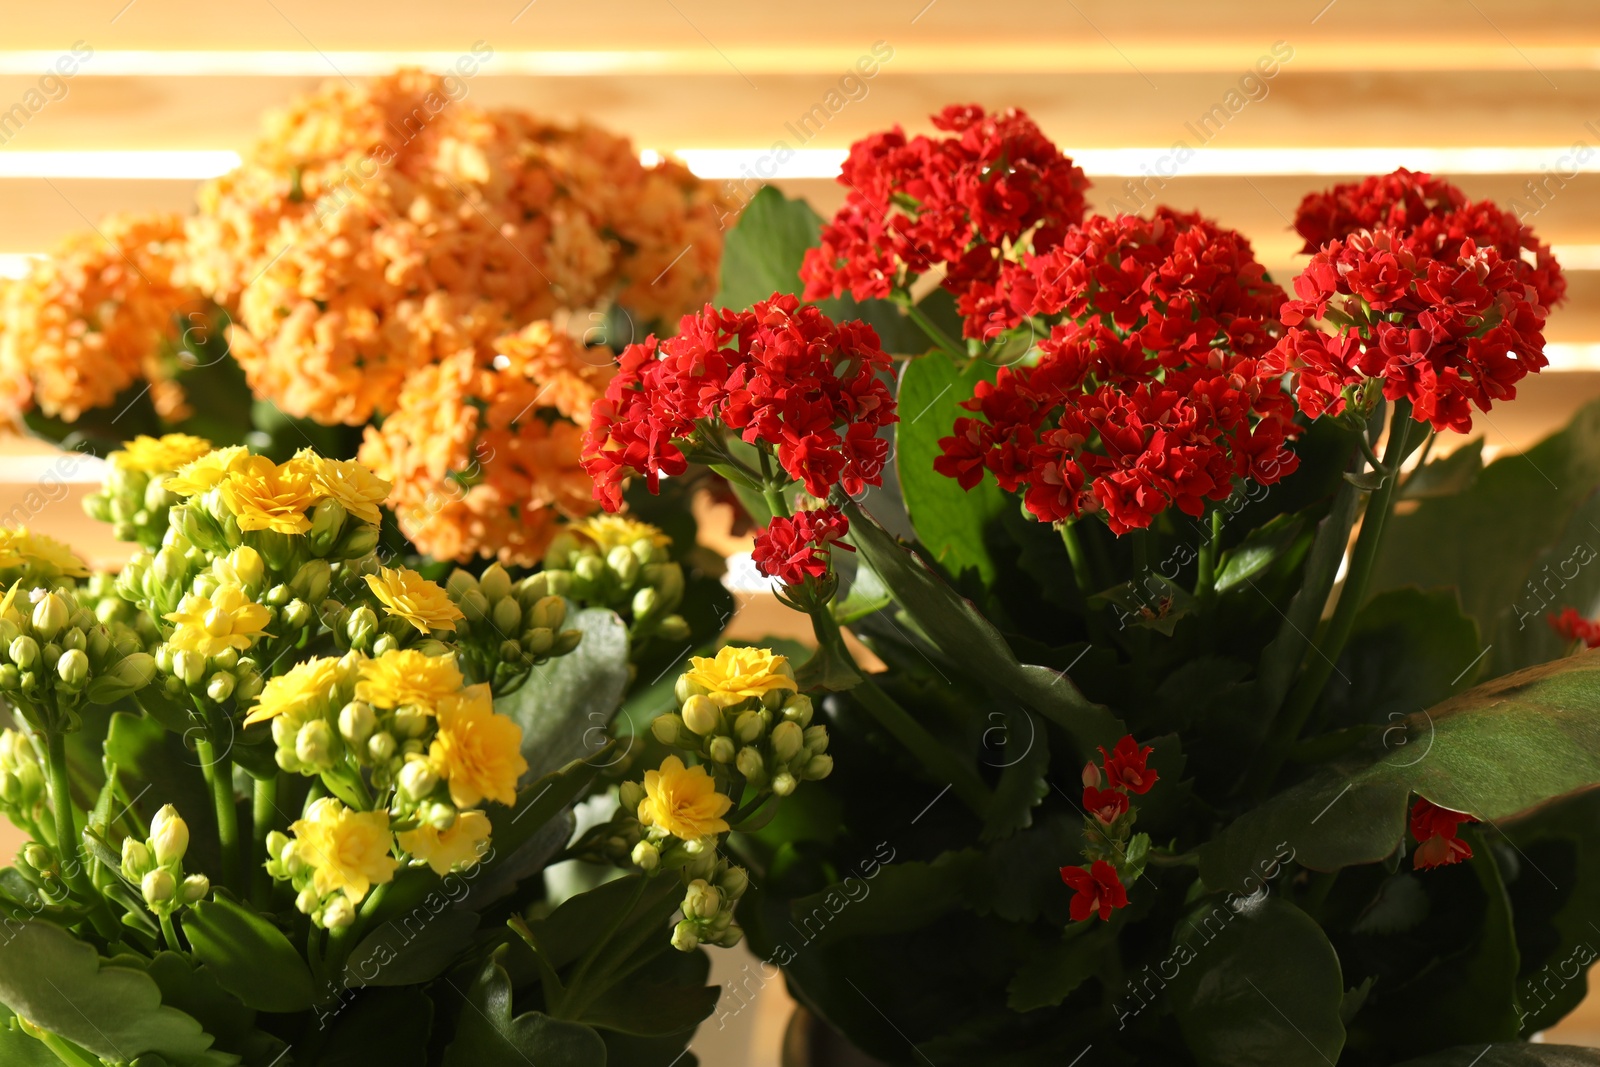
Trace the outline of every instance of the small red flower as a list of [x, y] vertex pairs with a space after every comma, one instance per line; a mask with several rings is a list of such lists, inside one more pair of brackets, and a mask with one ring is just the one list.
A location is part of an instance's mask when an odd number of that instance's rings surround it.
[[1582, 641], [1588, 649], [1600, 647], [1600, 621], [1588, 620], [1575, 609], [1567, 606], [1559, 615], [1552, 613], [1547, 616], [1547, 622], [1555, 632], [1569, 642]]
[[830, 565], [826, 550], [830, 545], [850, 551], [855, 549], [841, 540], [849, 532], [848, 520], [837, 507], [798, 512], [791, 518], [775, 517], [767, 528], [756, 536], [752, 558], [759, 572], [767, 577], [776, 577], [786, 585], [800, 585], [808, 578], [826, 577]]
[[1139, 747], [1131, 735], [1125, 735], [1116, 744], [1109, 755], [1102, 746], [1099, 750], [1102, 754], [1106, 776], [1112, 785], [1140, 795], [1147, 793], [1159, 777], [1155, 770], [1147, 767], [1147, 761], [1154, 748], [1147, 746]]
[[1096, 860], [1088, 871], [1078, 866], [1065, 866], [1060, 869], [1062, 879], [1075, 893], [1070, 905], [1070, 916], [1073, 921], [1084, 921], [1097, 912], [1102, 920], [1109, 920], [1113, 910], [1124, 907], [1128, 904], [1127, 892], [1120, 880], [1116, 868], [1104, 860]]
[[1083, 795], [1083, 807], [1089, 814], [1102, 823], [1109, 826], [1130, 809], [1130, 802], [1126, 793], [1119, 789], [1099, 789], [1092, 785], [1086, 785]]
[[1445, 809], [1419, 797], [1410, 813], [1410, 827], [1412, 835], [1419, 843], [1413, 854], [1414, 869], [1428, 869], [1469, 859], [1473, 854], [1469, 845], [1457, 836], [1458, 827], [1462, 824], [1478, 823], [1478, 819], [1468, 814]]

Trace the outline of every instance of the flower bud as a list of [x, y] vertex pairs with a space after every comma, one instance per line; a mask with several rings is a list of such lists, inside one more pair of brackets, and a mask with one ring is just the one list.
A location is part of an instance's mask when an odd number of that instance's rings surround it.
[[37, 635], [46, 641], [50, 640], [68, 624], [69, 612], [63, 598], [53, 591], [44, 594], [34, 606], [31, 621], [33, 629]]
[[737, 945], [743, 939], [743, 931], [741, 927], [731, 924], [718, 935], [714, 943], [720, 947], [731, 948]]
[[13, 691], [19, 687], [21, 682], [21, 673], [15, 665], [6, 664], [0, 667], [0, 690]]
[[20, 670], [29, 670], [38, 660], [40, 652], [38, 643], [33, 637], [24, 634], [13, 639], [8, 648], [9, 657]]
[[736, 901], [742, 896], [746, 889], [749, 881], [747, 872], [743, 868], [736, 866], [730, 866], [717, 878], [717, 883], [729, 901]]
[[660, 716], [653, 720], [651, 726], [652, 732], [659, 741], [666, 745], [679, 745], [684, 735], [687, 731], [683, 719], [675, 714], [668, 713]]
[[697, 924], [690, 920], [686, 919], [676, 924], [671, 939], [672, 946], [680, 952], [690, 952], [697, 948], [699, 943], [699, 933]]
[[557, 630], [564, 624], [567, 614], [567, 606], [564, 598], [557, 596], [544, 596], [535, 602], [529, 614], [530, 621], [533, 626]]
[[444, 803], [434, 803], [427, 808], [424, 820], [436, 830], [442, 832], [449, 830], [455, 823], [459, 814], [456, 808], [450, 804]]
[[770, 742], [773, 753], [780, 762], [788, 763], [804, 748], [804, 735], [800, 726], [792, 721], [785, 721], [780, 723], [771, 731]]
[[806, 751], [813, 755], [819, 755], [826, 752], [830, 740], [825, 726], [819, 724], [805, 729], [804, 734], [804, 746]]
[[381, 633], [373, 640], [371, 650], [373, 656], [382, 656], [399, 648], [398, 640], [392, 635], [387, 633]]
[[648, 872], [656, 868], [660, 859], [660, 850], [656, 845], [648, 841], [641, 841], [633, 847], [631, 854], [632, 862], [641, 869]]
[[522, 610], [520, 605], [514, 598], [506, 597], [495, 602], [491, 614], [492, 622], [496, 629], [503, 633], [513, 634], [517, 632], [522, 622]]
[[253, 590], [259, 588], [265, 577], [265, 564], [259, 552], [247, 545], [241, 545], [230, 552], [223, 561], [227, 569], [240, 585]]
[[[797, 779], [787, 771], [782, 771], [774, 776], [771, 785], [772, 792], [781, 797], [785, 797], [791, 795], [797, 787]], [[831, 759], [825, 756], [818, 759]]]
[[290, 584], [291, 592], [298, 598], [313, 604], [322, 602], [327, 597], [331, 582], [331, 566], [326, 560], [314, 559], [302, 565], [291, 580]]
[[686, 918], [709, 919], [714, 918], [721, 909], [721, 893], [702, 879], [696, 879], [689, 884], [682, 906], [683, 913]]
[[312, 914], [320, 900], [319, 896], [313, 888], [308, 886], [297, 895], [295, 902], [297, 910], [305, 914]]
[[458, 605], [469, 624], [477, 624], [482, 622], [487, 618], [490, 611], [489, 602], [480, 589], [467, 590], [458, 601]]
[[208, 698], [214, 702], [221, 703], [229, 699], [234, 693], [236, 682], [235, 676], [226, 671], [217, 671], [207, 680], [206, 691]]
[[681, 715], [683, 721], [689, 730], [698, 735], [705, 736], [714, 732], [720, 724], [721, 717], [720, 708], [706, 696], [691, 696], [683, 705]]
[[313, 510], [311, 518], [311, 527], [308, 533], [311, 543], [320, 551], [325, 551], [331, 546], [343, 527], [346, 516], [345, 508], [332, 498], [326, 498], [318, 502]]
[[19, 777], [10, 771], [0, 772], [0, 803], [13, 807], [19, 805], [22, 799], [22, 789]]
[[547, 655], [554, 645], [555, 635], [553, 631], [547, 628], [534, 627], [522, 635], [522, 646], [529, 654], [537, 657]]
[[158, 811], [151, 822], [151, 844], [157, 864], [164, 866], [181, 861], [187, 849], [189, 841], [188, 827], [173, 805], [167, 804]]
[[732, 739], [724, 735], [720, 735], [712, 739], [708, 749], [708, 753], [711, 759], [717, 763], [724, 764], [732, 762], [735, 757], [735, 746]]
[[622, 810], [632, 813], [636, 811], [640, 802], [644, 800], [646, 795], [642, 785], [633, 781], [624, 781], [619, 787], [619, 804]]
[[652, 587], [647, 586], [640, 589], [634, 594], [631, 604], [632, 612], [635, 618], [644, 618], [649, 616], [661, 605], [660, 594]]
[[650, 586], [656, 589], [664, 605], [675, 606], [681, 599], [685, 585], [682, 567], [678, 563], [667, 562], [651, 564], [644, 569], [644, 577]]
[[296, 736], [295, 747], [295, 755], [302, 762], [313, 767], [323, 768], [331, 761], [330, 751], [333, 740], [331, 731], [326, 721], [321, 719], [315, 719], [303, 725]]
[[371, 736], [367, 743], [367, 752], [375, 763], [387, 763], [394, 755], [397, 747], [395, 737], [387, 731], [381, 731]]
[[299, 599], [293, 599], [281, 609], [281, 617], [285, 626], [290, 630], [299, 630], [310, 624], [314, 617], [314, 613], [311, 607], [306, 601]]
[[378, 528], [364, 524], [358, 524], [348, 531], [337, 548], [337, 554], [346, 559], [358, 559], [368, 554], [377, 546], [380, 536]]
[[761, 715], [753, 710], [746, 710], [737, 716], [734, 726], [734, 732], [739, 740], [748, 744], [757, 740], [765, 730], [765, 724]]
[[265, 844], [269, 857], [275, 861], [280, 860], [284, 850], [291, 840], [281, 831], [273, 830], [268, 833], [265, 840]]
[[150, 870], [153, 860], [149, 849], [145, 843], [132, 837], [123, 838], [121, 854], [121, 871], [130, 881], [139, 881]]
[[1086, 787], [1100, 788], [1103, 780], [1100, 768], [1093, 760], [1085, 763], [1081, 775], [1082, 784]]
[[177, 885], [173, 875], [167, 869], [158, 867], [146, 873], [141, 880], [141, 890], [144, 900], [152, 910], [161, 911], [172, 903], [176, 894]]
[[393, 717], [393, 730], [401, 739], [412, 739], [420, 737], [428, 728], [430, 717], [422, 708], [411, 705], [405, 705], [396, 710]]
[[376, 724], [376, 715], [371, 705], [364, 701], [353, 701], [348, 703], [340, 710], [338, 722], [341, 736], [352, 745], [361, 745], [371, 736]]
[[478, 580], [478, 587], [482, 594], [492, 604], [506, 598], [511, 592], [511, 579], [505, 568], [497, 562], [484, 569]]
[[814, 711], [810, 697], [803, 694], [793, 694], [788, 696], [782, 707], [782, 713], [785, 719], [795, 722], [802, 728], [809, 727]]
[[756, 748], [748, 746], [740, 749], [737, 755], [735, 764], [737, 769], [751, 784], [759, 786], [765, 779], [765, 764], [761, 754]]
[[638, 558], [625, 546], [617, 546], [610, 551], [606, 558], [606, 563], [610, 570], [616, 573], [624, 586], [631, 586], [641, 570]]
[[125, 655], [111, 666], [107, 674], [118, 682], [133, 689], [142, 689], [155, 679], [156, 671], [156, 661], [152, 656], [143, 652], [135, 652]]
[[196, 874], [188, 875], [182, 882], [179, 895], [181, 902], [185, 905], [191, 905], [203, 899], [210, 891], [209, 879], [203, 874]]
[[57, 662], [56, 671], [63, 685], [69, 689], [77, 689], [83, 686], [88, 678], [90, 670], [89, 660], [85, 652], [75, 649], [69, 649], [63, 653]]
[[420, 799], [432, 793], [439, 785], [439, 778], [426, 761], [418, 759], [407, 762], [400, 772], [398, 784], [401, 791], [412, 799]]
[[471, 573], [460, 568], [454, 568], [448, 577], [445, 586], [447, 592], [452, 599], [457, 600], [467, 592], [478, 588], [478, 581]]
[[322, 915], [322, 924], [330, 930], [343, 928], [352, 924], [355, 917], [354, 907], [346, 896], [341, 893], [332, 897], [325, 906]]
[[39, 667], [42, 672], [54, 671], [63, 651], [60, 646], [52, 642], [44, 645], [40, 650], [40, 656]]
[[806, 780], [820, 780], [829, 776], [833, 768], [833, 757], [825, 754], [820, 754], [812, 757], [806, 764], [801, 773]]
[[205, 656], [190, 650], [179, 650], [173, 654], [174, 674], [190, 687], [199, 685], [205, 677], [208, 665]]
[[551, 650], [551, 655], [556, 656], [566, 655], [576, 649], [580, 643], [584, 633], [577, 629], [569, 629], [558, 632]]
[[43, 846], [33, 842], [28, 842], [24, 847], [21, 853], [24, 860], [29, 866], [39, 871], [46, 871], [54, 866], [55, 860], [51, 852]]
[[663, 639], [674, 643], [686, 640], [690, 637], [692, 630], [686, 619], [681, 615], [674, 614], [663, 617], [657, 624], [656, 632]]
[[279, 584], [270, 588], [262, 599], [263, 604], [273, 607], [281, 607], [289, 602], [294, 594], [287, 584]]
[[584, 555], [573, 565], [573, 573], [576, 579], [586, 584], [591, 584], [599, 580], [605, 572], [605, 562], [595, 555]]
[[88, 646], [87, 636], [82, 628], [77, 626], [71, 626], [62, 636], [60, 642], [64, 650], [72, 650], [85, 651]]

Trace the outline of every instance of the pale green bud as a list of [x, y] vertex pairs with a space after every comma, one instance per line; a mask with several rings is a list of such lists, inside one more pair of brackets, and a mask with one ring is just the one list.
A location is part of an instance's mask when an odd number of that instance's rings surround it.
[[63, 598], [54, 592], [46, 592], [34, 606], [31, 619], [32, 627], [36, 634], [44, 640], [49, 641], [68, 624], [69, 612]]
[[203, 899], [210, 891], [209, 879], [203, 874], [190, 874], [183, 880], [180, 890], [180, 900], [185, 905], [191, 905]]
[[583, 636], [583, 631], [576, 629], [567, 629], [559, 632], [550, 651], [553, 656], [559, 656], [568, 654], [577, 648]]
[[404, 739], [418, 738], [427, 730], [430, 717], [424, 710], [418, 707], [407, 705], [396, 710], [393, 717], [393, 728], [395, 733]]
[[734, 723], [734, 732], [741, 742], [748, 743], [756, 741], [761, 735], [765, 728], [765, 723], [761, 715], [752, 709], [740, 713]]
[[555, 633], [548, 628], [534, 627], [522, 635], [522, 646], [531, 656], [543, 656], [549, 653], [555, 642]]
[[530, 612], [530, 621], [532, 626], [558, 630], [563, 624], [567, 615], [567, 606], [564, 598], [557, 596], [544, 596], [535, 602]]
[[264, 687], [264, 679], [254, 668], [241, 668], [237, 673], [237, 681], [234, 696], [241, 703], [247, 703], [255, 700], [259, 695]]
[[397, 747], [394, 735], [386, 731], [380, 731], [372, 736], [367, 743], [367, 750], [370, 757], [377, 763], [387, 763], [394, 755]]
[[662, 743], [668, 745], [679, 745], [686, 729], [683, 719], [675, 714], [668, 713], [657, 717], [651, 724], [652, 733]]
[[802, 771], [803, 777], [807, 780], [820, 780], [829, 776], [833, 768], [833, 756], [824, 754], [820, 754], [812, 757], [806, 764]]
[[744, 932], [741, 927], [731, 924], [717, 936], [714, 942], [718, 947], [731, 948], [735, 946], [742, 940]]
[[814, 711], [810, 697], [803, 694], [794, 694], [787, 697], [782, 707], [782, 713], [785, 719], [795, 722], [802, 728], [809, 727]]
[[308, 765], [319, 768], [327, 765], [331, 758], [330, 750], [333, 742], [332, 733], [326, 721], [321, 719], [315, 719], [301, 727], [296, 737], [295, 746], [295, 754], [300, 761]]
[[447, 831], [454, 825], [458, 817], [458, 810], [450, 804], [444, 803], [434, 803], [428, 807], [425, 818], [426, 822], [439, 832]]
[[510, 595], [512, 582], [505, 568], [497, 562], [484, 569], [478, 580], [479, 590], [490, 603], [495, 603]]
[[608, 553], [606, 560], [607, 565], [618, 577], [624, 586], [631, 586], [639, 574], [641, 566], [637, 557], [626, 546], [617, 546]]
[[140, 881], [152, 866], [152, 857], [149, 849], [145, 843], [132, 837], [123, 838], [121, 853], [121, 872], [131, 881]]
[[230, 552], [224, 559], [225, 568], [238, 580], [239, 584], [252, 590], [259, 588], [265, 577], [265, 564], [259, 552], [247, 545], [241, 545]]
[[721, 894], [717, 889], [702, 879], [696, 879], [689, 884], [682, 906], [682, 911], [686, 918], [707, 920], [714, 918], [721, 909]]
[[331, 566], [326, 560], [314, 559], [303, 564], [296, 573], [290, 583], [292, 593], [298, 598], [310, 603], [319, 603], [327, 597], [331, 581]]
[[[786, 771], [781, 771], [772, 778], [771, 791], [782, 798], [791, 795], [797, 787], [797, 779], [790, 773]], [[824, 759], [831, 759], [825, 756], [817, 758]]]
[[118, 682], [133, 689], [140, 689], [149, 684], [156, 677], [156, 663], [153, 657], [143, 652], [128, 653], [109, 667], [107, 674]]
[[400, 647], [397, 640], [392, 634], [382, 633], [372, 642], [372, 655], [381, 656]]
[[514, 598], [506, 597], [495, 602], [491, 614], [493, 625], [501, 633], [515, 634], [522, 624], [522, 610], [520, 605]]
[[381, 534], [376, 527], [361, 524], [348, 531], [339, 546], [339, 554], [345, 559], [358, 559], [368, 554], [377, 546]]
[[295, 902], [297, 910], [305, 914], [312, 914], [320, 901], [320, 897], [312, 887], [308, 886], [297, 895]]
[[307, 532], [311, 542], [319, 551], [327, 549], [338, 535], [344, 525], [346, 514], [345, 508], [333, 499], [325, 498], [316, 505], [311, 516], [311, 529]]
[[48, 849], [34, 842], [29, 842], [22, 850], [22, 857], [29, 866], [39, 871], [46, 871], [54, 865], [54, 857]]
[[660, 595], [654, 588], [647, 586], [637, 590], [632, 599], [631, 606], [633, 615], [637, 618], [645, 618], [652, 614], [660, 605]]
[[146, 873], [141, 880], [141, 890], [144, 900], [151, 909], [158, 912], [170, 906], [175, 898], [177, 887], [173, 876], [167, 869], [158, 867]]
[[660, 849], [654, 844], [647, 841], [641, 841], [633, 847], [631, 854], [632, 863], [647, 872], [653, 870], [658, 866], [660, 858]]
[[342, 894], [337, 894], [330, 899], [323, 910], [321, 918], [324, 926], [331, 930], [349, 926], [354, 922], [355, 911], [348, 898]]
[[735, 746], [732, 739], [724, 735], [720, 735], [712, 739], [708, 750], [711, 760], [724, 765], [731, 762], [735, 759]]
[[748, 885], [749, 880], [747, 872], [743, 868], [736, 866], [731, 866], [717, 878], [717, 883], [729, 901], [736, 901], [742, 897]]
[[699, 932], [696, 922], [686, 919], [676, 924], [671, 939], [672, 947], [682, 952], [690, 952], [697, 948], [699, 943]]
[[458, 602], [459, 607], [470, 623], [481, 623], [487, 618], [490, 609], [488, 600], [478, 588], [466, 591]]
[[233, 695], [236, 684], [236, 679], [232, 674], [225, 671], [218, 671], [207, 680], [206, 691], [208, 698], [215, 702], [220, 703], [229, 699]]
[[804, 746], [806, 751], [813, 755], [819, 755], [827, 751], [830, 739], [825, 726], [819, 724], [805, 729], [804, 734]]
[[788, 763], [804, 748], [804, 735], [800, 725], [791, 721], [785, 721], [780, 723], [771, 731], [770, 742], [773, 753], [780, 762]]
[[293, 599], [281, 609], [281, 616], [285, 626], [291, 630], [301, 629], [310, 624], [314, 615], [312, 608], [306, 601], [299, 599]]
[[689, 698], [682, 706], [681, 717], [687, 728], [697, 735], [706, 736], [717, 730], [721, 720], [721, 711], [709, 697], [697, 695]]
[[619, 804], [621, 808], [631, 814], [635, 812], [646, 795], [641, 783], [631, 781], [624, 781], [619, 787]]
[[85, 651], [88, 646], [87, 636], [81, 627], [73, 626], [62, 635], [60, 642], [64, 650], [72, 650]]
[[755, 747], [744, 747], [739, 750], [736, 759], [736, 769], [755, 786], [765, 781], [765, 764], [760, 752]]
[[157, 864], [165, 866], [181, 861], [187, 849], [189, 841], [189, 829], [172, 804], [166, 804], [158, 811], [151, 822], [151, 844]]
[[469, 591], [476, 590], [478, 586], [478, 581], [471, 573], [457, 567], [450, 574], [446, 583], [446, 589], [451, 598], [458, 600]]
[[663, 639], [670, 642], [678, 642], [686, 640], [690, 637], [692, 631], [686, 619], [682, 615], [674, 614], [663, 617], [657, 624], [656, 632]]
[[208, 666], [206, 658], [197, 652], [189, 650], [179, 650], [173, 654], [174, 673], [188, 686], [197, 686], [204, 680]]
[[90, 672], [90, 664], [86, 653], [77, 649], [71, 649], [64, 652], [57, 662], [56, 671], [63, 685], [70, 689], [80, 688], [87, 680]]
[[352, 701], [342, 708], [339, 715], [339, 728], [341, 736], [348, 742], [354, 745], [361, 745], [371, 736], [376, 724], [376, 715], [371, 705], [364, 701]]
[[424, 760], [413, 760], [406, 763], [400, 772], [398, 785], [401, 791], [413, 800], [420, 799], [432, 793], [439, 785], [439, 777]]
[[268, 833], [265, 840], [265, 844], [269, 857], [275, 861], [281, 859], [283, 852], [290, 840], [282, 831], [273, 830]]

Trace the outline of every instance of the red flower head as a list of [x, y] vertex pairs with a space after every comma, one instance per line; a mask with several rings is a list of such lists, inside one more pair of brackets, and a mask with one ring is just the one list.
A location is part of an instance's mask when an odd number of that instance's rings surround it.
[[1462, 190], [1442, 179], [1402, 168], [1390, 174], [1370, 177], [1359, 182], [1336, 185], [1325, 192], [1306, 195], [1296, 214], [1295, 228], [1306, 239], [1302, 252], [1315, 253], [1332, 240], [1341, 240], [1364, 230], [1394, 230], [1416, 254], [1448, 261], [1455, 260], [1468, 242], [1479, 248], [1494, 248], [1505, 262], [1513, 264], [1519, 281], [1534, 288], [1539, 303], [1548, 309], [1564, 298], [1566, 281], [1550, 247], [1537, 239], [1530, 227], [1489, 201], [1470, 202]]
[[838, 180], [851, 190], [839, 212], [822, 230], [820, 246], [807, 252], [801, 271], [807, 300], [850, 292], [860, 300], [907, 290], [916, 277], [942, 266], [945, 288], [960, 297], [972, 289], [994, 285], [1003, 257], [1027, 235], [1034, 247], [1048, 247], [1084, 215], [1087, 177], [1042, 134], [1025, 112], [1013, 109], [990, 115], [977, 106], [951, 106], [932, 118], [934, 126], [951, 136], [907, 138], [899, 127], [854, 143]]
[[745, 312], [717, 311], [708, 305], [702, 313], [683, 317], [678, 335], [660, 342], [653, 336], [624, 350], [605, 396], [595, 404], [585, 440], [585, 466], [595, 483], [595, 494], [610, 511], [621, 507], [621, 485], [630, 472], [644, 475], [653, 493], [661, 475], [681, 473], [687, 463], [679, 444], [703, 426], [711, 431], [734, 430], [747, 442], [774, 452], [781, 467], [813, 496], [824, 497], [836, 483], [852, 494], [880, 482], [888, 445], [877, 437], [880, 428], [896, 421], [894, 398], [881, 374], [891, 366], [873, 330], [861, 322], [835, 323], [813, 306], [802, 306], [794, 296], [776, 294]]
[[1119, 789], [1100, 789], [1088, 784], [1084, 789], [1083, 804], [1085, 811], [1102, 823], [1109, 826], [1130, 809], [1130, 802], [1126, 793]]
[[[1505, 260], [1493, 245], [1479, 249], [1471, 239], [1436, 252], [1419, 251], [1417, 242], [1394, 230], [1377, 230], [1326, 243], [1294, 283], [1298, 298], [1283, 305], [1282, 319], [1292, 330], [1263, 362], [1271, 373], [1294, 372], [1298, 402], [1307, 415], [1339, 414], [1346, 404], [1346, 390], [1370, 379], [1381, 381], [1386, 399], [1411, 401], [1416, 418], [1438, 429], [1471, 430], [1473, 406], [1487, 412], [1494, 401], [1515, 398], [1517, 380], [1547, 365], [1542, 332], [1546, 312], [1515, 262]], [[1333, 310], [1345, 324], [1336, 338], [1318, 333], [1310, 322], [1327, 318]]]
[[1247, 241], [1196, 216], [1159, 209], [1153, 218], [1096, 218], [1068, 232], [1051, 252], [1005, 268], [988, 299], [966, 302], [968, 335], [986, 336], [1026, 319], [1056, 320], [1035, 365], [1001, 369], [994, 383], [980, 383], [964, 406], [981, 417], [957, 419], [934, 468], [970, 489], [989, 471], [1006, 491], [1023, 491], [1027, 509], [1041, 521], [1062, 522], [1102, 510], [1115, 534], [1146, 526], [1172, 505], [1194, 517], [1203, 514], [1206, 500], [1225, 500], [1241, 476], [1271, 485], [1298, 465], [1286, 442], [1295, 433], [1294, 406], [1275, 373], [1261, 364], [1282, 331], [1278, 313], [1287, 295], [1266, 278]]
[[1060, 868], [1061, 878], [1075, 893], [1070, 905], [1070, 917], [1075, 922], [1085, 920], [1097, 912], [1102, 920], [1109, 920], [1113, 910], [1127, 906], [1128, 900], [1126, 889], [1120, 881], [1116, 868], [1104, 860], [1095, 860], [1088, 871], [1074, 865]]
[[1131, 735], [1125, 735], [1116, 744], [1109, 755], [1102, 746], [1099, 750], [1102, 755], [1106, 776], [1113, 787], [1120, 787], [1141, 795], [1147, 793], [1159, 777], [1155, 770], [1147, 767], [1147, 761], [1154, 748], [1147, 746], [1138, 746]]
[[1455, 863], [1470, 858], [1473, 854], [1469, 845], [1457, 837], [1458, 825], [1476, 823], [1478, 819], [1468, 814], [1444, 809], [1419, 796], [1410, 813], [1410, 827], [1412, 835], [1419, 843], [1413, 854], [1414, 869], [1426, 869]]
[[1568, 642], [1582, 641], [1588, 649], [1600, 647], [1600, 622], [1588, 620], [1575, 609], [1567, 606], [1559, 615], [1552, 613], [1547, 616], [1547, 621], [1554, 631]]
[[849, 522], [838, 508], [830, 506], [821, 509], [797, 512], [792, 518], [775, 517], [767, 528], [756, 536], [752, 558], [759, 572], [767, 577], [776, 577], [786, 585], [801, 585], [808, 577], [824, 578], [830, 566], [826, 550], [831, 545], [850, 551], [855, 549], [839, 540], [848, 534]]

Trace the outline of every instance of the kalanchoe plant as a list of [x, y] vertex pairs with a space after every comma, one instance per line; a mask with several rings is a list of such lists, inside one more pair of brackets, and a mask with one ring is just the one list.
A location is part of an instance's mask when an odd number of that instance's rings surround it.
[[[1577, 1005], [1599, 908], [1600, 661], [1567, 652], [1592, 643], [1600, 587], [1581, 533], [1600, 474], [1600, 415], [1591, 410], [1550, 443], [1484, 467], [1478, 446], [1438, 447], [1544, 366], [1542, 325], [1565, 285], [1550, 251], [1518, 220], [1430, 176], [1401, 172], [1309, 196], [1296, 223], [1313, 258], [1289, 294], [1268, 276], [1242, 235], [1161, 207], [1145, 218], [1086, 216], [1062, 157], [1021, 117], [953, 108], [937, 119], [946, 140], [879, 134], [852, 149], [847, 206], [827, 225], [804, 205], [764, 191], [740, 217], [717, 309], [633, 353], [592, 421], [588, 455], [604, 499], [617, 475], [675, 473], [687, 458], [716, 463], [760, 521], [753, 558], [787, 604], [810, 615], [820, 647], [796, 672], [839, 769], [796, 795], [781, 825], [733, 832], [726, 849], [752, 873], [736, 922], [808, 1009], [883, 1063], [1063, 1063], [1091, 1055], [1124, 1063], [1444, 1065], [1479, 1062], [1582, 1063], [1600, 1056], [1524, 1042]], [[665, 739], [726, 759], [725, 717], [696, 702], [661, 726]], [[892, 484], [844, 475], [868, 433], [896, 466]], [[821, 424], [841, 475], [810, 479], [795, 446]], [[815, 310], [747, 284], [752, 263], [826, 301]], [[872, 347], [904, 358], [891, 391], [861, 387], [858, 366], [888, 385], [892, 363], [864, 352], [853, 316], [873, 324]], [[840, 635], [847, 627], [887, 668], [869, 676]], [[830, 320], [787, 346], [782, 323]], [[916, 302], [911, 286], [941, 271], [945, 284]]]

